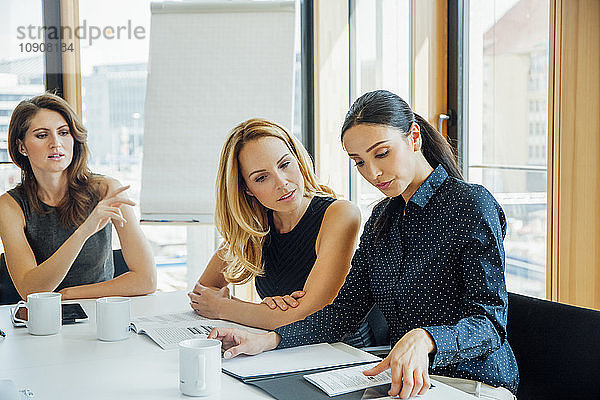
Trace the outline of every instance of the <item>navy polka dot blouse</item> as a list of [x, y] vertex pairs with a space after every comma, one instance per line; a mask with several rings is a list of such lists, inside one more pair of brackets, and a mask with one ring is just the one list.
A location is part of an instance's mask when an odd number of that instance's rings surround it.
[[[354, 332], [376, 302], [388, 322], [392, 346], [411, 329], [420, 328], [427, 330], [435, 341], [436, 352], [430, 356], [430, 373], [475, 380], [494, 386], [502, 386], [515, 393], [518, 383], [518, 369], [514, 355], [506, 337], [507, 310], [508, 302], [504, 273], [505, 266], [503, 240], [506, 230], [506, 219], [503, 211], [490, 193], [482, 186], [467, 183], [449, 176], [441, 164], [430, 175], [406, 204], [401, 196], [385, 200], [376, 207], [366, 224], [357, 250], [353, 258], [351, 270], [342, 288], [334, 302], [303, 320], [275, 329], [281, 337], [279, 348], [322, 342], [337, 342], [348, 332]], [[379, 234], [374, 228], [375, 222], [383, 212], [391, 213], [391, 225]]]

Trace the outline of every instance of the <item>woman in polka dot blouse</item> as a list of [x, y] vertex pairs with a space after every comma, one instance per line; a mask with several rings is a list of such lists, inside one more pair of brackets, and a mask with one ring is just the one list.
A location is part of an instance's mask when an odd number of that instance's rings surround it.
[[336, 342], [355, 329], [375, 303], [379, 306], [389, 325], [392, 350], [384, 360], [365, 374], [375, 375], [391, 367], [392, 383], [389, 394], [405, 398], [425, 393], [430, 386], [430, 373], [436, 379], [482, 398], [513, 399], [518, 385], [518, 369], [514, 355], [506, 338], [507, 294], [504, 276], [504, 256], [503, 239], [506, 232], [506, 220], [503, 210], [483, 186], [464, 183], [448, 142], [425, 120], [414, 113], [402, 99], [393, 93], [381, 90], [364, 94], [351, 106], [342, 128], [342, 145], [363, 177], [387, 197], [375, 207], [366, 224], [347, 279], [333, 303], [303, 320], [276, 329], [266, 334], [255, 334], [233, 329], [215, 328], [209, 336], [222, 340], [226, 359], [241, 354], [255, 354], [272, 349], [322, 342]]

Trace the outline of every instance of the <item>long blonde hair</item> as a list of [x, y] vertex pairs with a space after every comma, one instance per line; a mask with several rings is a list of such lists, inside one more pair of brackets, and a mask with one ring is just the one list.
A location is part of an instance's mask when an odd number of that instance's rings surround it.
[[247, 194], [245, 181], [241, 173], [238, 157], [241, 150], [246, 143], [265, 137], [276, 137], [283, 141], [297, 161], [304, 180], [304, 196], [312, 196], [318, 194], [335, 197], [333, 190], [326, 186], [318, 183], [310, 156], [299, 140], [275, 123], [262, 119], [251, 119], [237, 125], [229, 134], [221, 152], [216, 184], [216, 199], [215, 224], [224, 241], [219, 254], [227, 264], [223, 274], [227, 281], [236, 284], [245, 283], [264, 272], [262, 250], [269, 228], [266, 208], [254, 197]]

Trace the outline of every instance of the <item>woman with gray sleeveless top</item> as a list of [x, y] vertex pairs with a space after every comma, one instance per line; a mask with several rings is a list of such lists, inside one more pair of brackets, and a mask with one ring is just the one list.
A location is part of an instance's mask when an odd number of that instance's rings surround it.
[[[156, 285], [156, 273], [151, 249], [140, 228], [131, 206], [136, 205], [124, 195], [125, 188], [113, 178], [92, 174], [87, 167], [88, 150], [86, 142], [87, 132], [66, 101], [52, 94], [44, 94], [20, 103], [15, 109], [10, 120], [8, 139], [11, 159], [21, 170], [21, 183], [0, 197], [0, 232], [9, 273], [20, 296], [24, 298], [32, 292], [61, 291], [63, 299], [92, 298], [113, 295], [139, 295], [154, 292]], [[111, 242], [112, 222], [114, 223], [129, 271], [113, 279], [114, 271]]]

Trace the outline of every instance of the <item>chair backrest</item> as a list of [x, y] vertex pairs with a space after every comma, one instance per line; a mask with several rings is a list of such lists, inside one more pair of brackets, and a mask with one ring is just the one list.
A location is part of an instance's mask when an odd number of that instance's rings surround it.
[[14, 304], [21, 300], [21, 298], [14, 285], [7, 268], [4, 252], [0, 256], [0, 305]]
[[357, 331], [345, 335], [341, 340], [345, 343], [358, 348], [367, 349], [371, 349], [383, 346], [389, 347], [389, 335], [387, 323], [383, 314], [377, 305], [374, 305], [359, 326]]
[[113, 250], [113, 258], [114, 270], [114, 274], [113, 278], [115, 278], [123, 274], [124, 273], [129, 271], [129, 269], [124, 259], [121, 249], [115, 249], [117, 250]]
[[517, 396], [518, 400], [569, 399], [593, 399], [600, 400], [600, 311], [596, 311], [533, 298], [509, 292], [507, 336], [518, 363], [520, 380]]
[[374, 339], [373, 346], [381, 346], [390, 344], [389, 329], [387, 322], [382, 312], [378, 306], [375, 304], [369, 313], [366, 318], [366, 320], [373, 333]]
[[[14, 285], [7, 268], [4, 253], [0, 254], [0, 305], [13, 304], [21, 300], [21, 298]], [[130, 270], [129, 269], [123, 257], [121, 249], [113, 250], [114, 276], [112, 277], [116, 277]]]

